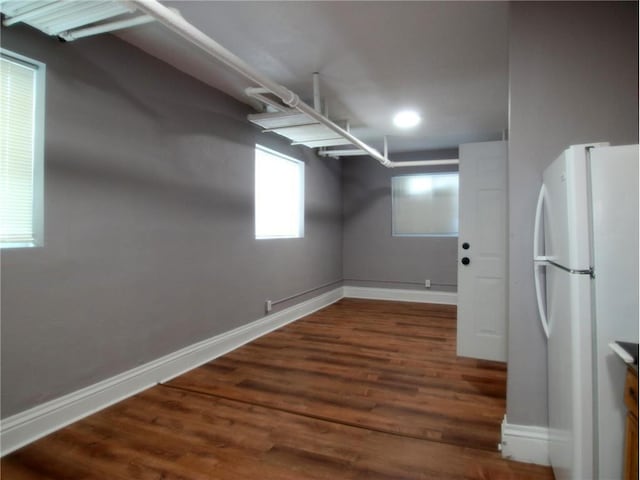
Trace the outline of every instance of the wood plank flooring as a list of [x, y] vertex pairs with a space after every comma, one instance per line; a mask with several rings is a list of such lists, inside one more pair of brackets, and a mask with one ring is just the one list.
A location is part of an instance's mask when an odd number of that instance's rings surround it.
[[2, 479], [296, 479], [395, 479], [554, 479], [550, 469], [503, 460], [496, 449], [505, 403], [506, 370], [503, 364], [459, 358], [455, 355], [455, 307], [436, 305], [345, 299], [177, 378], [128, 399], [46, 437], [2, 459]]

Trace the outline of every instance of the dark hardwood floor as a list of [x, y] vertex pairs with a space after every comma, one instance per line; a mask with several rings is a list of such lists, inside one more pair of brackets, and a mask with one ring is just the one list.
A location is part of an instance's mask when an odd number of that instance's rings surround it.
[[150, 389], [46, 437], [2, 459], [2, 479], [292, 479], [484, 479], [554, 479], [550, 469], [503, 460], [497, 450], [505, 404], [506, 370], [504, 364], [455, 357], [455, 307], [437, 305], [345, 299], [166, 383]]

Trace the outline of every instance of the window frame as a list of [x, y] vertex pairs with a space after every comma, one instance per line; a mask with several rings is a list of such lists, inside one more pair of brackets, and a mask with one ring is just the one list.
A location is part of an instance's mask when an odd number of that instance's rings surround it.
[[439, 238], [458, 238], [459, 234], [459, 224], [456, 232], [436, 233], [396, 233], [395, 211], [397, 207], [394, 192], [394, 180], [398, 178], [417, 177], [431, 177], [449, 175], [456, 175], [458, 179], [458, 219], [459, 217], [459, 171], [442, 171], [440, 172], [429, 172], [415, 173], [392, 176], [391, 179], [391, 235], [395, 238], [428, 238], [432, 237]]
[[[279, 152], [259, 144], [255, 144], [254, 153], [254, 236], [256, 240], [287, 239], [296, 239], [305, 237], [305, 162]], [[298, 168], [299, 196], [298, 200], [299, 204], [298, 219], [298, 231], [296, 235], [258, 235], [258, 209], [257, 205], [258, 199], [257, 195], [258, 189], [258, 178], [256, 165], [257, 159], [256, 154], [258, 150], [278, 158], [282, 160], [294, 163]]]
[[0, 249], [40, 247], [44, 245], [44, 148], [45, 126], [46, 64], [42, 62], [0, 47], [0, 58], [28, 67], [34, 71], [34, 108], [33, 127], [32, 190], [33, 199], [32, 208], [32, 241], [26, 242], [7, 242], [0, 241]]

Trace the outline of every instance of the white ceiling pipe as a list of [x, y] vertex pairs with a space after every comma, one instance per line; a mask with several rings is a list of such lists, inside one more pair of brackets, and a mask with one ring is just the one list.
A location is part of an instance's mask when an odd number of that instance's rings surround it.
[[[411, 167], [427, 166], [450, 165], [455, 165], [459, 164], [459, 159], [435, 159], [433, 160], [403, 161], [391, 161], [389, 165], [387, 165], [388, 168]], [[388, 140], [386, 134], [383, 138], [383, 150], [385, 158], [388, 158]]]
[[137, 17], [113, 22], [106, 23], [92, 27], [64, 32], [58, 35], [66, 41], [71, 41], [93, 35], [114, 31], [131, 27], [148, 23], [155, 21], [155, 19], [147, 15], [142, 15]]
[[288, 105], [293, 106], [300, 102], [298, 97], [294, 93], [259, 73], [243, 60], [232, 53], [191, 24], [180, 15], [172, 11], [156, 0], [129, 0], [139, 9], [155, 18], [164, 25], [193, 44], [199, 47], [232, 69], [260, 85], [279, 97]]
[[259, 87], [249, 87], [245, 89], [245, 95], [249, 96], [258, 100], [266, 105], [268, 105], [281, 112], [285, 112], [288, 108], [263, 94], [270, 93], [267, 89]]
[[[390, 161], [389, 168], [391, 168], [425, 166], [450, 165], [460, 164], [458, 159], [435, 159], [433, 160], [405, 161]], [[318, 155], [325, 157], [331, 157], [335, 158], [347, 156], [362, 156], [367, 154], [362, 150], [348, 149], [341, 150], [333, 149], [335, 150], [327, 149], [318, 151]]]
[[345, 130], [340, 127], [305, 103], [300, 101], [298, 105], [290, 105], [292, 106], [323, 124], [336, 133], [347, 140], [355, 146], [367, 152], [367, 154], [385, 166], [390, 166], [390, 161], [379, 152]]
[[317, 153], [321, 156], [327, 156], [336, 158], [346, 156], [362, 156], [367, 154], [363, 150], [353, 149], [347, 149], [337, 150], [339, 149], [331, 150], [326, 150], [322, 149]]
[[298, 95], [261, 74], [243, 60], [232, 53], [191, 24], [182, 17], [161, 4], [156, 0], [130, 0], [129, 2], [145, 13], [154, 17], [159, 22], [236, 71], [275, 94], [286, 104], [296, 109], [323, 124], [328, 128], [344, 138], [354, 145], [364, 150], [372, 157], [385, 166], [390, 166], [391, 162], [376, 150], [337, 125], [312, 107], [301, 101]]
[[407, 167], [424, 166], [450, 165], [455, 165], [459, 164], [459, 159], [438, 159], [434, 160], [430, 160], [408, 161], [396, 161], [390, 162], [389, 168]]

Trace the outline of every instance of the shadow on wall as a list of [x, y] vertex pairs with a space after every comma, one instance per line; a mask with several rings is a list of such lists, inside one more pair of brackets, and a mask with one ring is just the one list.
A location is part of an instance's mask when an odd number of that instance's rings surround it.
[[382, 187], [372, 188], [364, 181], [357, 176], [348, 173], [343, 175], [343, 184], [347, 185], [350, 190], [350, 199], [349, 203], [345, 205], [344, 209], [343, 220], [347, 222], [357, 217], [366, 211], [372, 208], [374, 204], [390, 197], [391, 191], [390, 187]]

